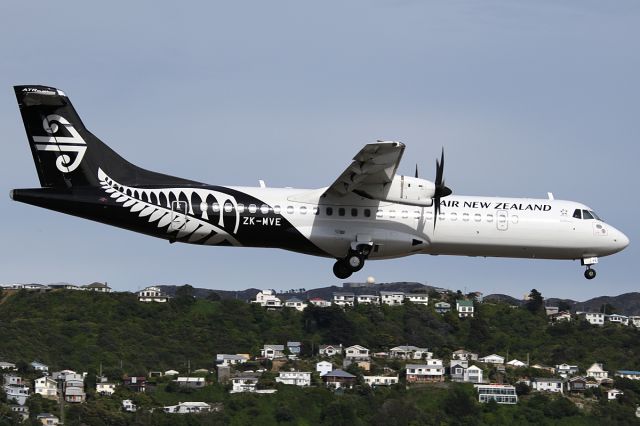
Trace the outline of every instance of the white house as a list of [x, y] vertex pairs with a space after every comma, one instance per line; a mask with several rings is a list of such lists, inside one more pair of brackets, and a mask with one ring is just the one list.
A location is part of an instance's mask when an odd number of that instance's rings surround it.
[[48, 372], [48, 366], [38, 361], [32, 361], [30, 365], [35, 371]]
[[382, 304], [393, 306], [401, 305], [403, 303], [405, 296], [405, 292], [395, 291], [380, 291], [380, 299]]
[[552, 323], [565, 321], [570, 322], [572, 319], [571, 313], [566, 311], [562, 311], [555, 314], [549, 315], [549, 319]]
[[255, 373], [243, 373], [231, 378], [232, 386], [230, 393], [252, 392], [256, 392], [257, 385], [259, 378], [259, 374]]
[[204, 402], [182, 402], [177, 405], [171, 406], [164, 406], [162, 410], [166, 413], [186, 414], [195, 413], [200, 413], [207, 412], [211, 411], [211, 406]]
[[610, 401], [615, 400], [620, 396], [624, 394], [624, 392], [618, 389], [617, 389], [614, 388], [607, 391], [607, 399]]
[[44, 398], [53, 399], [57, 399], [57, 381], [52, 378], [48, 376], [44, 376], [39, 378], [34, 381], [35, 387], [35, 393], [42, 395]]
[[21, 376], [19, 376], [15, 374], [4, 374], [3, 376], [4, 384], [7, 385], [23, 385], [24, 381]]
[[36, 421], [40, 424], [48, 426], [56, 426], [60, 424], [59, 422], [59, 418], [56, 416], [50, 413], [41, 413], [43, 414], [38, 414], [36, 417]]
[[179, 373], [179, 371], [171, 369], [170, 370], [166, 370], [164, 373], [165, 376], [177, 376]]
[[376, 304], [376, 305], [380, 303], [380, 299], [379, 296], [375, 295], [366, 294], [362, 294], [357, 296], [357, 303], [360, 304]]
[[110, 396], [114, 394], [116, 389], [116, 385], [115, 383], [104, 381], [106, 382], [100, 382], [96, 383], [96, 393], [102, 395], [106, 396]]
[[478, 354], [467, 351], [463, 349], [455, 350], [452, 354], [452, 358], [455, 359], [473, 361], [477, 361], [478, 359]]
[[590, 324], [595, 325], [604, 325], [605, 319], [605, 313], [590, 312], [589, 313], [585, 313], [585, 318]]
[[622, 378], [625, 378], [633, 380], [640, 380], [640, 371], [628, 370], [618, 370], [615, 375]]
[[282, 371], [279, 373], [279, 377], [276, 377], [276, 382], [290, 385], [301, 386], [311, 386], [311, 372], [287, 371]]
[[389, 386], [394, 385], [399, 383], [399, 376], [363, 376], [365, 384], [372, 386]]
[[24, 422], [28, 420], [29, 416], [29, 407], [25, 405], [26, 406], [16, 405], [10, 405], [9, 407], [11, 411], [11, 412], [16, 413], [20, 422]]
[[320, 376], [322, 376], [327, 373], [333, 371], [333, 364], [327, 361], [321, 361], [317, 363], [316, 364], [316, 372], [318, 372]]
[[337, 345], [333, 344], [328, 344], [326, 345], [320, 345], [319, 348], [319, 355], [321, 356], [325, 356], [329, 357], [342, 354], [343, 353], [343, 349], [342, 344]]
[[30, 391], [28, 385], [4, 385], [3, 388], [6, 394], [7, 401], [14, 399], [18, 405], [25, 405], [27, 400], [30, 395]]
[[216, 354], [216, 364], [226, 366], [246, 363], [249, 359], [248, 354]]
[[14, 370], [16, 369], [16, 365], [12, 363], [8, 362], [0, 361], [0, 370]]
[[133, 402], [132, 400], [126, 399], [127, 400], [122, 400], [122, 406], [124, 411], [129, 412], [135, 412], [137, 411], [137, 407]]
[[483, 381], [483, 370], [477, 366], [473, 365], [471, 365], [466, 369], [465, 374], [464, 380], [465, 382], [476, 383], [482, 383]]
[[301, 300], [295, 297], [294, 297], [287, 300], [286, 299], [284, 306], [288, 308], [292, 308], [297, 310], [300, 311], [304, 311], [304, 310], [308, 305], [308, 304]]
[[427, 293], [408, 293], [406, 294], [405, 295], [405, 300], [410, 302], [414, 304], [423, 305], [428, 305], [429, 297]]
[[444, 381], [444, 368], [442, 360], [438, 359], [430, 359], [424, 364], [406, 364], [406, 379], [407, 383], [420, 383]]
[[177, 377], [174, 382], [181, 387], [193, 389], [203, 388], [206, 384], [204, 377]]
[[607, 320], [612, 323], [615, 323], [627, 326], [629, 323], [629, 319], [627, 316], [616, 314], [611, 314], [606, 317]]
[[273, 308], [278, 308], [282, 307], [282, 302], [275, 294], [273, 290], [266, 289], [261, 291], [256, 294], [256, 299], [251, 301], [251, 303], [255, 303], [260, 305], [264, 307]]
[[461, 300], [456, 300], [456, 309], [460, 318], [473, 317], [474, 315], [474, 308], [473, 301], [469, 300], [465, 300], [459, 299]]
[[516, 368], [525, 367], [527, 366], [527, 364], [519, 360], [515, 359], [512, 360], [507, 362], [506, 365], [512, 367]]
[[261, 357], [273, 360], [277, 358], [284, 358], [284, 345], [267, 345], [266, 343], [261, 351]]
[[587, 377], [591, 377], [600, 382], [603, 380], [608, 378], [608, 371], [607, 371], [603, 369], [603, 365], [600, 363], [593, 363], [586, 371]]
[[415, 346], [409, 345], [402, 345], [390, 349], [389, 356], [390, 358], [409, 359], [419, 360], [424, 358], [428, 359], [432, 357], [433, 353], [429, 352], [427, 348], [420, 348]]
[[640, 328], [640, 316], [629, 316], [629, 323], [634, 326], [638, 328]]
[[517, 404], [518, 400], [515, 387], [511, 385], [495, 384], [476, 384], [474, 386], [478, 393], [478, 399], [480, 403], [486, 403], [494, 399], [499, 404]]
[[321, 298], [317, 297], [309, 300], [309, 303], [317, 307], [324, 308], [329, 307], [331, 306], [331, 302]]
[[573, 375], [577, 374], [579, 370], [577, 365], [571, 365], [564, 363], [562, 364], [556, 365], [556, 371], [561, 377], [566, 378]]
[[337, 292], [333, 294], [333, 304], [343, 307], [347, 306], [352, 307], [354, 306], [355, 297], [354, 293]]
[[555, 378], [532, 378], [530, 382], [530, 387], [534, 390], [542, 392], [546, 392], [563, 393], [563, 380]]
[[436, 303], [435, 303], [434, 307], [435, 307], [436, 312], [442, 314], [449, 312], [451, 308], [450, 304], [446, 302], [441, 301]]
[[81, 287], [85, 290], [103, 293], [108, 293], [112, 292], [112, 289], [105, 283], [104, 283], [95, 282]]
[[504, 364], [504, 357], [500, 356], [496, 354], [492, 354], [484, 357], [478, 358], [478, 361], [484, 363], [501, 365]]
[[345, 358], [349, 360], [369, 360], [369, 349], [366, 348], [359, 345], [352, 345], [354, 346], [347, 347], [344, 352], [345, 352]]
[[166, 294], [162, 292], [160, 288], [156, 286], [150, 286], [143, 289], [138, 292], [138, 301], [147, 303], [151, 302], [164, 303], [168, 302], [170, 297]]

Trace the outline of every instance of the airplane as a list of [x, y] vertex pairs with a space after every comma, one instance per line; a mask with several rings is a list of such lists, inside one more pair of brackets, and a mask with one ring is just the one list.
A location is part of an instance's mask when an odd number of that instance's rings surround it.
[[557, 200], [549, 193], [547, 199], [512, 198], [454, 195], [444, 182], [444, 148], [437, 163], [435, 181], [419, 178], [417, 166], [414, 176], [396, 175], [406, 145], [396, 141], [380, 141], [365, 145], [339, 177], [328, 187], [316, 189], [268, 188], [261, 181], [259, 187], [239, 187], [217, 186], [145, 170], [128, 162], [87, 130], [66, 94], [56, 88], [38, 85], [21, 85], [14, 89], [40, 182], [41, 188], [11, 190], [10, 195], [13, 200], [88, 219], [175, 242], [204, 245], [277, 248], [334, 259], [333, 273], [341, 280], [362, 269], [366, 261], [396, 258], [416, 254], [580, 260], [587, 279], [593, 279], [598, 258], [622, 251], [630, 241], [621, 231], [602, 221], [592, 209], [578, 202]]

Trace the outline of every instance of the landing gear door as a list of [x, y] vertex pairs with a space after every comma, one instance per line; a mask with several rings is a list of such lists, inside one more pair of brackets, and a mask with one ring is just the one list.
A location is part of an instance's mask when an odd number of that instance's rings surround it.
[[183, 201], [173, 201], [171, 204], [171, 221], [169, 227], [169, 231], [178, 231], [182, 229], [186, 226], [187, 214], [187, 202]]
[[506, 210], [497, 210], [496, 213], [496, 225], [498, 230], [504, 231], [508, 230], [508, 211]]

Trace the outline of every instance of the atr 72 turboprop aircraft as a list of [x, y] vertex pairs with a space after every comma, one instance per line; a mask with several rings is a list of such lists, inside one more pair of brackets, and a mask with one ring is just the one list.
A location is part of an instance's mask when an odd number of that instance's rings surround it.
[[278, 248], [336, 259], [333, 269], [336, 276], [343, 279], [362, 268], [367, 260], [395, 258], [415, 254], [481, 256], [547, 259], [580, 259], [589, 280], [597, 275], [592, 266], [599, 258], [622, 251], [630, 241], [623, 233], [601, 220], [591, 208], [577, 202], [546, 199], [453, 196], [443, 180], [444, 154], [436, 164], [436, 177], [434, 183], [415, 176], [395, 175], [406, 145], [399, 142], [385, 141], [365, 145], [342, 174], [328, 187], [317, 189], [215, 186], [145, 170], [126, 161], [86, 129], [68, 98], [61, 90], [43, 86], [15, 86], [15, 92], [42, 188], [11, 190], [13, 200], [81, 217], [176, 242], [209, 245]]

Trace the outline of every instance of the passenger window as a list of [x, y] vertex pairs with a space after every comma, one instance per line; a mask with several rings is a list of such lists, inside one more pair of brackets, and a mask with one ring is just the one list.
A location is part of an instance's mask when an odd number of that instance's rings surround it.
[[481, 220], [481, 215], [480, 213], [476, 213], [474, 216], [474, 218], [476, 222], [480, 222]]
[[315, 206], [312, 209], [313, 214], [315, 215], [319, 215], [320, 210], [319, 207]]
[[288, 214], [293, 214], [294, 212], [294, 207], [290, 205], [286, 207], [286, 210]]
[[586, 210], [582, 210], [583, 218], [584, 219], [594, 219], [594, 218], [590, 213], [590, 212]]
[[469, 221], [469, 213], [463, 213], [463, 221]]
[[232, 204], [228, 203], [224, 205], [224, 210], [226, 213], [230, 213], [233, 209], [233, 208]]
[[218, 203], [214, 203], [213, 202], [212, 207], [213, 212], [218, 212], [220, 211], [220, 207]]
[[395, 218], [395, 210], [390, 210], [389, 213], [389, 218]]
[[420, 212], [421, 211], [418, 210], [414, 211], [414, 218], [415, 220], [419, 220], [421, 216]]
[[428, 212], [427, 210], [426, 216], [426, 220], [432, 220], [433, 216], [433, 214], [431, 210], [429, 210]]
[[408, 219], [408, 211], [402, 211], [402, 218], [406, 219], [407, 217]]
[[338, 211], [339, 216], [344, 216], [345, 214], [345, 208], [339, 208]]
[[487, 220], [487, 222], [492, 222], [493, 220], [493, 215], [491, 214], [487, 214], [486, 218]]
[[581, 219], [582, 218], [581, 214], [581, 210], [580, 209], [576, 209], [573, 214], [573, 218]]
[[326, 210], [326, 214], [327, 216], [331, 216], [333, 214], [333, 210], [332, 207], [327, 207]]
[[250, 204], [248, 208], [249, 212], [252, 213], [256, 213], [257, 209], [257, 206], [254, 204]]
[[351, 216], [356, 217], [358, 215], [358, 211], [357, 208], [352, 208], [351, 211]]
[[280, 214], [281, 212], [281, 206], [277, 205], [274, 205], [273, 210], [275, 214]]
[[364, 216], [368, 218], [371, 217], [371, 210], [369, 209], [364, 209]]
[[456, 221], [457, 219], [457, 213], [453, 212], [451, 214], [450, 212], [451, 219], [452, 221]]
[[243, 213], [245, 209], [245, 208], [244, 204], [238, 204], [237, 207], [237, 209], [239, 213]]
[[444, 212], [440, 212], [438, 215], [438, 219], [441, 221], [445, 220], [446, 216], [446, 213]]
[[261, 213], [266, 215], [267, 214], [269, 213], [269, 206], [263, 204], [260, 208]]
[[307, 212], [307, 207], [305, 206], [301, 206], [300, 209], [300, 214], [305, 215]]
[[376, 213], [376, 217], [378, 218], [382, 218], [383, 216], [383, 211], [382, 209], [378, 209]]

